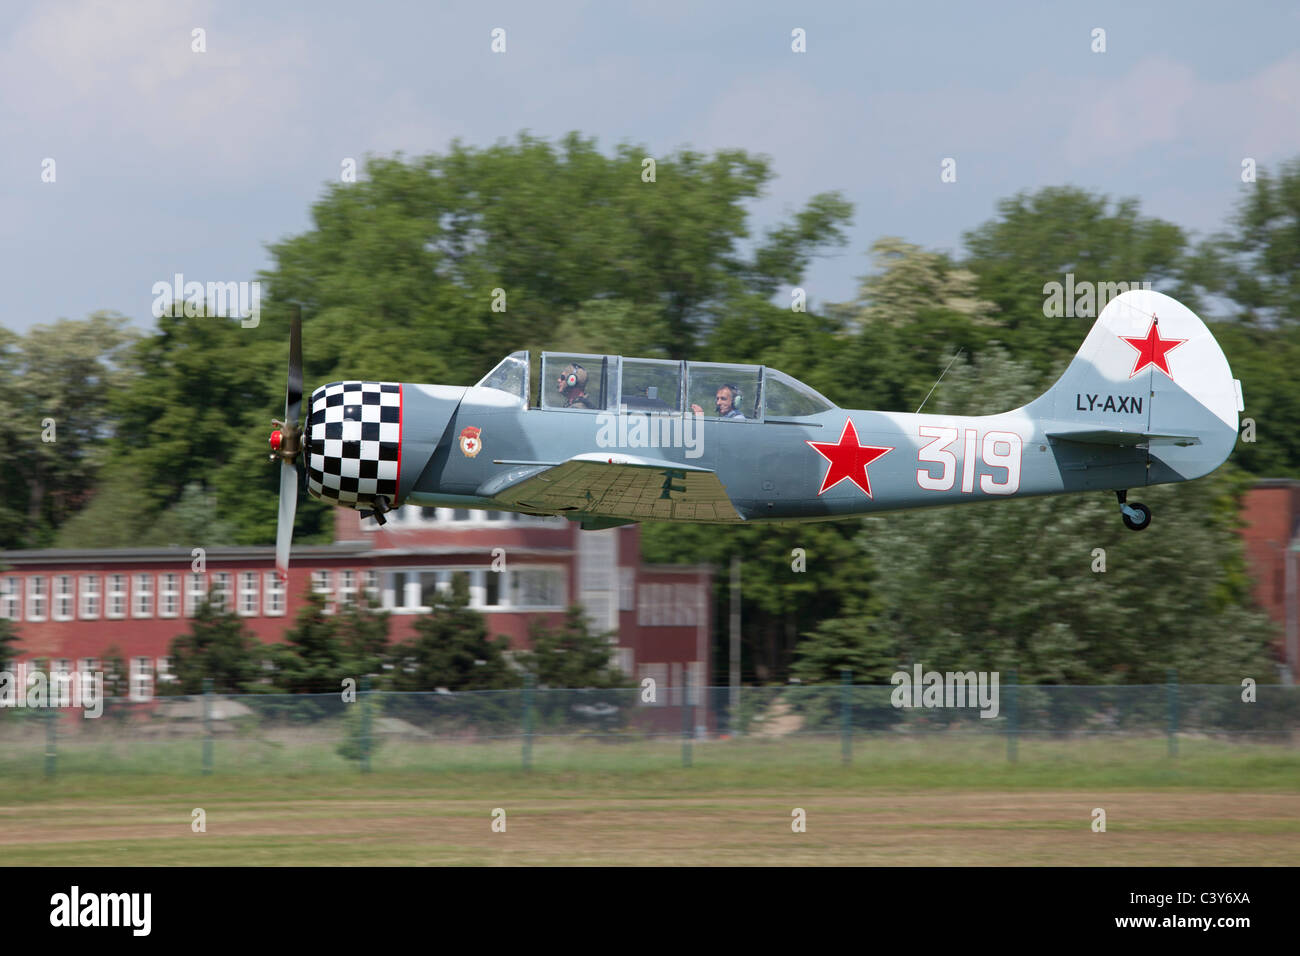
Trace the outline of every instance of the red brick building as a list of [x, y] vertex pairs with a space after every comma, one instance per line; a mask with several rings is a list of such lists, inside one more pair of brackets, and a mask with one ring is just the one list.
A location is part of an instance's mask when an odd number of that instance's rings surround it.
[[337, 508], [334, 545], [294, 547], [287, 587], [281, 586], [273, 570], [273, 547], [10, 551], [0, 554], [0, 616], [14, 620], [21, 640], [19, 661], [47, 660], [55, 671], [101, 670], [104, 653], [115, 646], [128, 663], [133, 697], [151, 697], [155, 681], [169, 678], [168, 648], [205, 596], [233, 609], [263, 642], [279, 641], [313, 588], [325, 594], [328, 609], [367, 591], [391, 611], [390, 636], [395, 642], [410, 637], [416, 616], [428, 610], [436, 592], [450, 588], [453, 574], [466, 575], [472, 607], [484, 613], [489, 634], [508, 636], [512, 650], [526, 647], [530, 619], [558, 622], [569, 605], [582, 604], [595, 630], [614, 632], [614, 661], [632, 677], [655, 677], [663, 702], [674, 701], [687, 676], [695, 688], [709, 681], [712, 570], [706, 566], [654, 566], [640, 563], [637, 526], [585, 533], [563, 518], [534, 518], [511, 513], [406, 506], [392, 513], [383, 528], [351, 511]]
[[1292, 682], [1300, 680], [1300, 624], [1297, 605], [1297, 581], [1300, 574], [1300, 481], [1292, 479], [1265, 479], [1257, 482], [1245, 497], [1242, 515], [1245, 526], [1242, 531], [1248, 560], [1255, 582], [1255, 595], [1259, 603], [1280, 626], [1283, 634], [1277, 656], [1283, 662]]

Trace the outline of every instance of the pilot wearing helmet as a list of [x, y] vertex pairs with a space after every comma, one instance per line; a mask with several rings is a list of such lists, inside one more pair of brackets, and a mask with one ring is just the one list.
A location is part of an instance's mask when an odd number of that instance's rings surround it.
[[575, 362], [566, 366], [557, 378], [557, 389], [565, 400], [564, 408], [579, 408], [594, 409], [595, 406], [585, 391], [588, 378], [588, 373], [583, 366]]
[[[734, 384], [726, 383], [718, 387], [715, 396], [715, 407], [719, 418], [734, 420], [746, 420], [742, 412], [735, 406], [740, 397], [740, 389]], [[692, 404], [691, 409], [696, 414], [702, 414], [702, 408], [698, 405]]]

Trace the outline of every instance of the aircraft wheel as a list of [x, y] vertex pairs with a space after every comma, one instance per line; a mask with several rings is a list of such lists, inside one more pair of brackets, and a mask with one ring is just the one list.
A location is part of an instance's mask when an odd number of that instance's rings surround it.
[[1151, 511], [1147, 506], [1141, 503], [1126, 504], [1126, 508], [1138, 513], [1134, 518], [1126, 511], [1122, 511], [1122, 519], [1124, 523], [1130, 530], [1139, 531], [1143, 530], [1149, 526], [1151, 521]]

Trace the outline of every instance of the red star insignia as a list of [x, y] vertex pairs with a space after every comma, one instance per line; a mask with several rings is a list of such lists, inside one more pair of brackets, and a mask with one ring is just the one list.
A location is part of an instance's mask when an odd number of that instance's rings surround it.
[[1144, 368], [1149, 365], [1157, 368], [1173, 379], [1166, 357], [1168, 353], [1187, 341], [1176, 339], [1162, 339], [1158, 333], [1158, 323], [1154, 315], [1148, 333], [1143, 337], [1120, 336], [1124, 341], [1137, 350], [1138, 355], [1129, 379], [1134, 377]]
[[867, 468], [870, 463], [892, 450], [893, 447], [864, 446], [860, 444], [852, 421], [847, 419], [838, 443], [805, 441], [830, 463], [818, 494], [819, 496], [843, 480], [849, 480], [862, 490], [870, 498], [872, 494]]

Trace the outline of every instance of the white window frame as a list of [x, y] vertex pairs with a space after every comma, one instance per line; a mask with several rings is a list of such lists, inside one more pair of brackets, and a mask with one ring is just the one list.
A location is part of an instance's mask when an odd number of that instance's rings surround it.
[[332, 569], [316, 569], [311, 572], [311, 590], [324, 596], [324, 614], [333, 614], [334, 604], [332, 586]]
[[171, 619], [179, 617], [181, 593], [180, 595], [181, 579], [177, 572], [166, 572], [158, 575], [158, 601], [157, 608], [159, 617]]
[[133, 575], [134, 579], [132, 583], [131, 616], [137, 619], [145, 619], [154, 617], [154, 575], [150, 572], [138, 572]]
[[156, 659], [156, 682], [159, 684], [175, 682], [177, 679], [171, 668], [171, 658], [165, 656]]
[[16, 621], [22, 620], [24, 586], [22, 578], [17, 576], [6, 576], [0, 579], [0, 618]]
[[49, 595], [45, 575], [32, 575], [27, 578], [26, 587], [27, 621], [34, 622], [45, 621], [47, 616]]
[[[506, 598], [508, 608], [512, 610], [525, 611], [564, 610], [567, 605], [566, 599], [568, 584], [566, 568], [556, 565], [524, 565], [516, 564], [508, 573], [509, 579], [502, 584], [506, 589]], [[555, 592], [557, 599], [549, 603], [521, 603], [516, 601], [517, 584], [514, 575], [525, 575], [531, 573], [542, 573], [555, 577]]]
[[263, 578], [263, 616], [283, 616], [285, 612], [285, 598], [286, 588], [277, 571], [264, 571]]
[[79, 659], [78, 666], [78, 672], [81, 685], [81, 691], [83, 700], [90, 698], [97, 689], [94, 684], [95, 674], [100, 668], [98, 659], [92, 658]]
[[258, 573], [254, 571], [240, 571], [238, 575], [238, 616], [253, 617], [258, 615], [260, 600]]
[[82, 620], [98, 620], [102, 612], [102, 602], [103, 594], [100, 587], [100, 574], [85, 574], [80, 577], [79, 592], [79, 615]]
[[51, 662], [49, 677], [49, 693], [50, 707], [69, 707], [72, 703], [74, 674], [72, 668], [73, 661], [69, 659], [57, 659]]
[[337, 598], [339, 608], [355, 600], [358, 592], [356, 571], [348, 569], [338, 571]]
[[361, 573], [362, 589], [363, 593], [372, 600], [378, 603], [382, 600], [382, 596], [380, 592], [378, 572], [374, 569], [366, 569]]
[[129, 693], [130, 699], [138, 701], [149, 700], [153, 698], [154, 677], [152, 657], [131, 657], [129, 664], [130, 677], [129, 682]]
[[206, 573], [202, 572], [187, 572], [184, 577], [184, 616], [188, 618], [194, 617], [198, 607], [208, 596], [208, 583]]
[[76, 593], [75, 576], [69, 573], [51, 575], [51, 603], [50, 610], [52, 621], [70, 621], [75, 618], [76, 604]]
[[[104, 604], [105, 618], [117, 620], [126, 618], [129, 609], [130, 589], [129, 575], [122, 573], [113, 573], [106, 576], [106, 582]], [[114, 600], [120, 598], [121, 604], [120, 610], [114, 612]], [[117, 590], [115, 585], [120, 583], [121, 589]]]
[[221, 613], [227, 613], [231, 611], [234, 603], [233, 584], [231, 572], [225, 571], [212, 572], [211, 584], [209, 594], [211, 604], [213, 608]]

